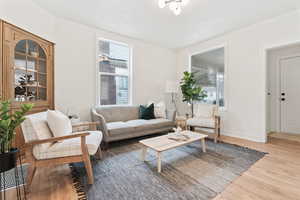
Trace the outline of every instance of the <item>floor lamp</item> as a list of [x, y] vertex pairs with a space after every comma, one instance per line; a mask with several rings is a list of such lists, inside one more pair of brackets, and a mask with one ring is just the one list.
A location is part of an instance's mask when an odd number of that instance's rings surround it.
[[166, 88], [165, 92], [168, 94], [171, 94], [172, 102], [174, 104], [176, 115], [177, 113], [177, 108], [175, 99], [176, 95], [178, 92], [178, 86], [176, 82], [172, 81], [167, 81], [166, 84]]

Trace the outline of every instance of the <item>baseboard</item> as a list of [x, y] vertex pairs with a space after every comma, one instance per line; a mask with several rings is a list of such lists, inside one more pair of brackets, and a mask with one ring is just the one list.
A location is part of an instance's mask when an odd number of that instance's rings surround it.
[[[265, 136], [259, 137], [254, 137], [250, 135], [254, 135], [250, 133], [246, 133], [241, 131], [233, 131], [221, 130], [221, 135], [223, 135], [237, 138], [242, 139], [248, 140], [250, 141], [262, 143], [266, 143], [267, 141]], [[242, 133], [244, 134], [241, 134]]]

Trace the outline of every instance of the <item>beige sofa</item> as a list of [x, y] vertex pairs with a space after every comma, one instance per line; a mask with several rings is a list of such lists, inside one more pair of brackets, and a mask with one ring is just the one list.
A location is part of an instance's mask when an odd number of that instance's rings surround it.
[[98, 129], [102, 131], [103, 135], [103, 140], [106, 144], [110, 142], [115, 141], [131, 138], [152, 134], [157, 133], [166, 132], [170, 130], [175, 127], [175, 111], [166, 111], [167, 119], [161, 118], [154, 119], [148, 120], [139, 119], [139, 106], [110, 106], [108, 107], [104, 106], [102, 107], [96, 107], [92, 108], [92, 120], [95, 122], [99, 122], [99, 126]]

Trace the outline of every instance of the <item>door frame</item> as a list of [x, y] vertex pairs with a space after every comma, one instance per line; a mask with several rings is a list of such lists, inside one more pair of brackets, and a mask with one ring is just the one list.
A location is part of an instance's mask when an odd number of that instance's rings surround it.
[[[281, 61], [290, 59], [300, 57], [300, 53], [298, 54], [297, 54], [286, 56], [280, 57], [277, 62], [278, 66], [277, 64], [278, 69], [279, 67], [278, 72], [279, 72], [276, 78], [277, 78], [278, 84], [279, 87], [278, 87], [276, 92], [279, 99], [281, 98], [282, 86], [282, 70]], [[280, 100], [276, 102], [277, 106], [276, 106], [278, 110], [279, 116], [277, 116], [277, 124], [278, 124], [276, 128], [279, 132], [283, 132], [282, 129], [282, 105]]]
[[265, 80], [264, 90], [265, 92], [264, 97], [265, 111], [264, 116], [265, 142], [266, 144], [268, 141], [268, 134], [271, 133], [269, 129], [270, 129], [268, 121], [269, 119], [269, 107], [270, 105], [268, 96], [269, 84], [269, 75], [268, 71], [269, 71], [268, 65], [269, 65], [268, 61], [269, 51], [273, 50], [287, 47], [296, 45], [300, 45], [300, 40], [297, 40], [293, 41], [289, 41], [284, 43], [280, 43], [275, 45], [265, 46], [263, 47], [261, 52], [263, 56], [263, 64], [264, 68]]

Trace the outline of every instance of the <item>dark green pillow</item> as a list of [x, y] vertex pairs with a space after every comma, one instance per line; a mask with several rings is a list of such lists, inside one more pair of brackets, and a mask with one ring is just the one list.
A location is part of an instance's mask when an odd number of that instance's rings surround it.
[[139, 110], [139, 118], [142, 119], [148, 120], [153, 119], [155, 119], [154, 110], [154, 105], [152, 102], [152, 104], [147, 107], [147, 106], [140, 105]]

